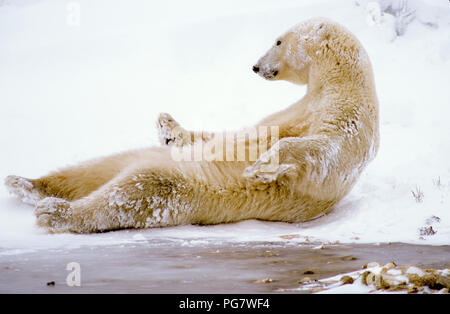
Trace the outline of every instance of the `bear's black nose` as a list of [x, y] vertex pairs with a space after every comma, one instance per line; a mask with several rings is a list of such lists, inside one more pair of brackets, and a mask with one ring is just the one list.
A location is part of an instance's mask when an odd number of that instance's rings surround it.
[[278, 73], [278, 72], [276, 69], [273, 73], [274, 78]]
[[259, 71], [259, 67], [257, 66], [253, 66], [253, 71], [256, 73], [260, 72]]

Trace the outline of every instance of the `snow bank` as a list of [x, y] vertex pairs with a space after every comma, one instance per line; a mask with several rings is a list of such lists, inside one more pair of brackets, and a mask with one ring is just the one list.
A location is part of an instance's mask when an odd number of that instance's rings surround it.
[[[354, 189], [329, 215], [305, 224], [290, 224], [250, 221], [236, 224], [204, 227], [193, 226], [135, 231], [124, 231], [98, 235], [48, 235], [35, 228], [32, 208], [8, 197], [4, 187], [0, 186], [0, 246], [5, 254], [28, 249], [116, 243], [168, 238], [190, 244], [205, 241], [229, 241], [342, 242], [370, 243], [395, 241], [435, 245], [450, 244], [450, 128], [448, 124], [450, 87], [450, 7], [447, 1], [415, 1], [414, 5], [420, 13], [407, 27], [403, 36], [392, 36], [391, 26], [383, 23], [371, 26], [367, 22], [366, 3], [351, 1], [232, 1], [214, 2], [203, 0], [164, 3], [113, 1], [8, 0], [0, 2], [0, 143], [2, 148], [0, 178], [12, 174], [35, 178], [53, 169], [93, 157], [158, 143], [154, 123], [159, 111], [170, 112], [185, 128], [217, 130], [233, 129], [252, 124], [268, 114], [285, 107], [302, 97], [306, 89], [283, 82], [267, 82], [252, 73], [251, 66], [270, 47], [277, 36], [301, 20], [316, 16], [325, 16], [340, 22], [356, 34], [366, 48], [373, 65], [381, 109], [381, 145], [379, 155], [367, 169]], [[79, 8], [79, 25], [73, 23], [69, 2]]]
[[449, 269], [429, 269], [423, 270], [417, 267], [408, 265], [398, 266], [392, 261], [384, 266], [376, 262], [372, 262], [363, 266], [362, 269], [347, 273], [341, 274], [331, 277], [313, 281], [308, 279], [302, 283], [299, 287], [290, 289], [278, 289], [281, 291], [310, 291], [314, 293], [325, 294], [337, 294], [346, 293], [358, 294], [402, 293], [439, 294], [448, 293]]

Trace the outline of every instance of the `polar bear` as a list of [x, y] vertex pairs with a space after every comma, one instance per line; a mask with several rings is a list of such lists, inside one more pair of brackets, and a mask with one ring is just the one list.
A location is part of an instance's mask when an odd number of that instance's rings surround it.
[[[218, 224], [250, 219], [290, 222], [304, 222], [325, 214], [349, 192], [365, 167], [376, 155], [379, 143], [378, 103], [370, 61], [360, 42], [344, 27], [327, 19], [315, 18], [298, 24], [276, 39], [272, 47], [253, 67], [253, 71], [267, 80], [284, 80], [297, 84], [307, 84], [307, 91], [304, 97], [290, 106], [267, 117], [258, 123], [257, 127], [276, 127], [277, 132], [265, 134], [270, 144], [267, 151], [258, 151], [255, 160], [207, 160], [203, 158], [192, 160], [176, 160], [173, 156], [174, 149], [200, 146], [220, 137], [220, 133], [192, 132], [184, 129], [168, 114], [161, 114], [156, 122], [162, 145], [118, 154], [90, 161], [54, 172], [38, 179], [28, 179], [16, 176], [7, 177], [5, 182], [10, 191], [24, 201], [35, 205], [37, 224], [51, 232], [93, 233], [120, 229], [159, 227], [186, 224]], [[244, 145], [246, 156], [262, 137], [259, 132], [254, 142], [241, 131], [234, 132], [235, 145]], [[275, 155], [278, 164], [274, 167], [267, 167]]]

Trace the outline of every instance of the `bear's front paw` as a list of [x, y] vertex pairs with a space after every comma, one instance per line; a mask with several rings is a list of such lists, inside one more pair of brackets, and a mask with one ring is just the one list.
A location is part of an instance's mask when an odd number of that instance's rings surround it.
[[266, 184], [277, 181], [282, 178], [295, 173], [296, 171], [296, 166], [291, 164], [282, 164], [278, 165], [262, 164], [256, 162], [254, 165], [250, 166], [245, 169], [243, 174], [246, 179], [251, 182], [258, 184]]
[[66, 232], [70, 230], [70, 221], [72, 214], [71, 203], [63, 199], [52, 197], [47, 197], [37, 203], [35, 210], [35, 214], [37, 218], [37, 225], [45, 228], [50, 232], [55, 233], [62, 232]]
[[167, 113], [161, 113], [158, 118], [157, 123], [158, 134], [160, 141], [163, 146], [169, 146], [171, 145], [182, 146], [187, 143], [188, 138], [186, 132], [180, 125], [177, 121], [175, 121], [171, 115]]

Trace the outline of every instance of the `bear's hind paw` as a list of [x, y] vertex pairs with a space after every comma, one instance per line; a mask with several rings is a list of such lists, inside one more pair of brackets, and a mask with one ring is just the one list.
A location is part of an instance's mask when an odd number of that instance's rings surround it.
[[71, 204], [67, 201], [63, 199], [52, 197], [48, 197], [44, 199], [37, 203], [35, 210], [35, 214], [37, 218], [37, 225], [45, 228], [52, 233], [65, 232], [69, 231], [70, 227], [70, 220], [72, 215]]
[[28, 179], [18, 176], [11, 175], [6, 177], [4, 182], [7, 189], [10, 193], [16, 196], [23, 202], [31, 205], [35, 205], [42, 199], [42, 195], [35, 189], [32, 182]]

